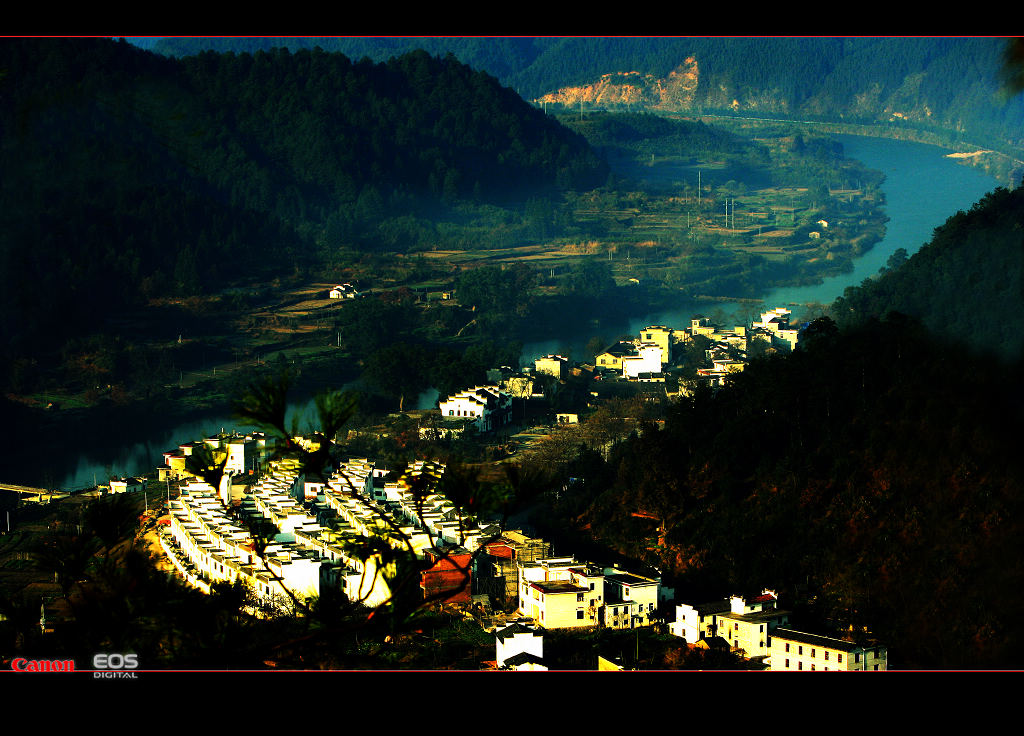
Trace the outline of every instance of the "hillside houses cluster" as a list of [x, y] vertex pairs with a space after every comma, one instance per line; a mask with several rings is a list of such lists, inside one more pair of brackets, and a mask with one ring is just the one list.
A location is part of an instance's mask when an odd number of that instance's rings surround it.
[[749, 598], [739, 595], [700, 604], [680, 603], [675, 606], [675, 621], [669, 624], [670, 633], [683, 638], [688, 644], [706, 647], [719, 647], [741, 652], [745, 658], [762, 661], [768, 670], [779, 671], [820, 670], [824, 671], [887, 670], [887, 648], [879, 645], [861, 645], [851, 641], [806, 632], [790, 627], [789, 622], [791, 612], [777, 608], [778, 595], [767, 589]]
[[331, 299], [354, 299], [359, 297], [362, 295], [351, 283], [345, 283], [340, 285], [336, 285], [328, 291], [328, 297]]
[[799, 329], [790, 324], [791, 311], [781, 307], [760, 314], [760, 319], [749, 326], [739, 325], [729, 329], [714, 325], [703, 315], [694, 315], [688, 328], [678, 330], [661, 325], [646, 326], [633, 341], [619, 340], [595, 356], [595, 369], [600, 374], [618, 376], [628, 381], [662, 382], [666, 380], [665, 368], [678, 358], [680, 348], [698, 336], [709, 339], [710, 343], [705, 355], [711, 367], [697, 369], [697, 380], [713, 386], [722, 386], [728, 374], [744, 370], [747, 354], [760, 340], [764, 348], [789, 351], [795, 348], [799, 338]]
[[[498, 669], [544, 669], [543, 630], [602, 628], [627, 629], [662, 625], [672, 610], [673, 591], [664, 587], [657, 576], [552, 554], [551, 544], [517, 530], [502, 530], [458, 514], [453, 504], [435, 488], [446, 471], [442, 463], [416, 460], [400, 478], [365, 457], [339, 461], [322, 481], [307, 478], [296, 460], [260, 458], [263, 473], [251, 483], [214, 488], [196, 477], [183, 484], [159, 539], [164, 553], [184, 580], [207, 593], [219, 582], [242, 582], [254, 593], [253, 609], [289, 610], [294, 600], [318, 595], [328, 586], [372, 608], [388, 601], [391, 594], [377, 555], [356, 555], [353, 543], [370, 536], [410, 550], [424, 562], [420, 583], [424, 599], [468, 606], [485, 600], [488, 607], [516, 612], [517, 621], [495, 627]], [[721, 646], [764, 662], [769, 669], [886, 669], [886, 648], [864, 646], [791, 628], [788, 611], [778, 609], [775, 593], [767, 590], [749, 599], [738, 596], [706, 604], [675, 603], [675, 620], [666, 624], [670, 632], [698, 646]], [[225, 435], [223, 440], [243, 445], [241, 436]]]
[[[254, 460], [265, 470], [252, 484], [232, 483], [239, 471], [231, 469], [218, 489], [178, 468], [181, 495], [170, 503], [170, 519], [160, 538], [164, 552], [184, 579], [208, 593], [214, 583], [244, 581], [262, 604], [287, 607], [291, 593], [301, 598], [318, 595], [323, 585], [338, 586], [349, 598], [377, 606], [390, 595], [371, 558], [365, 562], [347, 552], [352, 541], [368, 537], [384, 538], [413, 552], [428, 563], [422, 579], [424, 596], [436, 595], [452, 602], [469, 602], [472, 594], [483, 595], [500, 608], [518, 608], [548, 627], [599, 625], [630, 628], [652, 622], [658, 602], [659, 580], [551, 555], [551, 545], [517, 531], [486, 528], [471, 516], [461, 515], [436, 486], [445, 471], [443, 463], [414, 461], [400, 479], [364, 457], [341, 460], [324, 481], [308, 480], [295, 459], [266, 459], [266, 452]], [[164, 456], [174, 459], [201, 444], [227, 452], [227, 446], [247, 446], [252, 437], [225, 435], [186, 445]], [[271, 530], [264, 541], [253, 533], [260, 527]], [[585, 591], [586, 605], [576, 605]], [[246, 468], [240, 455], [238, 468]]]
[[[694, 385], [672, 372], [683, 356], [683, 350], [698, 336], [709, 340], [703, 355], [708, 366], [695, 369], [694, 381], [714, 387], [722, 386], [730, 375], [745, 369], [748, 352], [757, 347], [764, 350], [792, 350], [798, 343], [800, 330], [790, 323], [791, 311], [780, 306], [763, 313], [749, 326], [738, 326], [728, 329], [713, 325], [707, 317], [695, 315], [686, 329], [676, 329], [661, 325], [648, 325], [632, 340], [620, 339], [595, 356], [593, 364], [575, 363], [564, 356], [551, 354], [536, 358], [532, 366], [516, 369], [506, 366], [487, 371], [487, 384], [472, 386], [440, 399], [435, 414], [420, 426], [420, 438], [436, 440], [459, 437], [469, 425], [482, 434], [496, 434], [519, 418], [524, 418], [532, 411], [527, 407], [554, 417], [559, 425], [579, 422], [580, 413], [610, 398], [639, 396], [646, 401], [657, 402], [689, 394]], [[589, 401], [559, 401], [560, 390], [572, 376], [590, 377]]]
[[544, 628], [580, 628], [600, 626], [608, 628], [627, 629], [652, 625], [658, 618], [660, 579], [627, 572], [616, 567], [604, 567], [591, 563], [578, 561], [570, 556], [519, 562], [519, 613], [531, 619]]
[[[170, 523], [161, 534], [163, 551], [186, 580], [207, 592], [214, 583], [241, 580], [252, 589], [261, 605], [288, 607], [291, 592], [301, 598], [318, 595], [324, 585], [340, 588], [347, 597], [375, 607], [391, 596], [372, 556], [364, 561], [346, 551], [360, 538], [381, 537], [443, 567], [462, 557], [465, 561], [484, 542], [485, 532], [472, 517], [460, 516], [447, 498], [430, 489], [445, 470], [441, 463], [415, 461], [400, 480], [387, 480], [388, 472], [367, 459], [351, 459], [338, 463], [325, 482], [308, 480], [294, 459], [264, 460], [265, 471], [253, 484], [232, 484], [233, 472], [225, 473], [225, 482], [217, 489], [197, 478], [181, 485], [179, 497], [170, 504]], [[272, 530], [264, 555], [256, 554], [260, 541], [252, 532], [262, 526]], [[450, 581], [450, 577], [428, 569], [422, 583], [437, 592], [438, 579]], [[410, 485], [422, 476], [429, 481], [415, 495]]]

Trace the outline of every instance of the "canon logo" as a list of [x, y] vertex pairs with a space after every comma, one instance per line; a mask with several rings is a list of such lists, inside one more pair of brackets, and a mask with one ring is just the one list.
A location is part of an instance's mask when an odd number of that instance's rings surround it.
[[28, 660], [24, 658], [14, 658], [11, 663], [11, 670], [18, 672], [75, 672], [75, 664], [73, 660]]

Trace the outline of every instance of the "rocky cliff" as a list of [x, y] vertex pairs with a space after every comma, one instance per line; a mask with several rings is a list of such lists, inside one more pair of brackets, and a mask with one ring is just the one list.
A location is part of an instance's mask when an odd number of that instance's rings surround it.
[[690, 56], [664, 79], [633, 71], [603, 74], [598, 81], [588, 85], [561, 88], [538, 99], [537, 103], [551, 103], [572, 106], [582, 103], [605, 106], [633, 105], [666, 111], [684, 110], [693, 108], [699, 77], [698, 61]]

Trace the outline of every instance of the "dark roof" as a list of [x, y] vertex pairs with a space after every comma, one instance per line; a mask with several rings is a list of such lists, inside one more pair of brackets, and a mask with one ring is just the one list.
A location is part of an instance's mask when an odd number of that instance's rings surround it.
[[612, 581], [624, 585], [651, 585], [656, 584], [656, 581], [626, 573], [608, 574], [605, 579], [607, 581]]
[[772, 631], [772, 637], [821, 647], [849, 652], [865, 648], [853, 642], [826, 636], [808, 633], [781, 627]]
[[519, 623], [515, 623], [495, 632], [496, 637], [503, 640], [507, 638], [511, 638], [518, 634], [524, 633], [536, 636], [541, 636], [544, 634], [533, 628], [525, 626]]
[[516, 666], [524, 664], [543, 664], [544, 660], [537, 656], [527, 652], [521, 652], [504, 660], [504, 666]]
[[726, 612], [732, 608], [729, 599], [725, 599], [716, 601], [697, 604], [688, 604], [701, 616]]
[[731, 649], [731, 646], [727, 640], [720, 636], [715, 636], [713, 637], [703, 638], [694, 643], [694, 646], [706, 647], [710, 649], [722, 649], [726, 650]]
[[589, 589], [577, 585], [568, 581], [536, 581], [529, 584], [544, 593], [549, 594], [575, 593], [582, 592], [589, 592]]
[[622, 341], [618, 341], [607, 348], [597, 355], [605, 354], [620, 355], [636, 354], [635, 346], [630, 342]]
[[749, 622], [769, 621], [784, 616], [788, 616], [790, 612], [772, 608], [767, 610], [762, 611], [739, 614], [728, 612], [720, 614], [723, 618], [734, 619]]

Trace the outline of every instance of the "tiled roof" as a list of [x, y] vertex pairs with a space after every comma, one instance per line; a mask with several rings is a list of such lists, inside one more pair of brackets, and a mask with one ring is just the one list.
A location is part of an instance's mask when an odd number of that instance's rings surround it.
[[523, 625], [519, 623], [515, 623], [495, 632], [496, 637], [502, 640], [513, 637], [517, 634], [527, 634], [535, 636], [543, 636], [543, 633], [535, 629]]
[[768, 610], [742, 614], [738, 614], [727, 612], [720, 614], [722, 618], [725, 618], [748, 622], [763, 622], [789, 615], [789, 611], [773, 609]]
[[825, 636], [779, 627], [772, 632], [772, 637], [780, 639], [818, 646], [825, 648], [849, 652], [864, 648], [853, 642]]
[[520, 652], [504, 660], [504, 666], [517, 666], [527, 664], [543, 664], [544, 660], [537, 656], [527, 652]]

